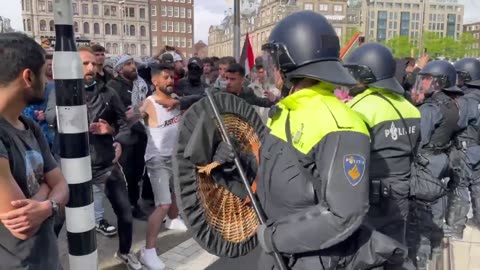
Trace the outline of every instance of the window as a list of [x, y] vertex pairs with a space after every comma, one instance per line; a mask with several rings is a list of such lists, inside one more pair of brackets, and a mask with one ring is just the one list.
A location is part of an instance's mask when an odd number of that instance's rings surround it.
[[186, 11], [185, 7], [180, 7], [180, 16], [181, 18], [185, 18], [186, 14]]
[[111, 6], [111, 16], [116, 17], [117, 15], [117, 7], [115, 6]]
[[304, 6], [304, 10], [313, 10], [313, 4], [309, 3], [305, 3]]
[[83, 27], [83, 31], [85, 34], [89, 34], [90, 33], [90, 29], [89, 24], [88, 22], [84, 22]]
[[155, 5], [151, 5], [151, 16], [157, 16], [156, 10], [156, 6]]
[[123, 46], [123, 53], [125, 54], [129, 54], [129, 46], [126, 42]]
[[174, 32], [178, 33], [179, 32], [180, 32], [179, 26], [179, 22], [174, 22]]
[[95, 16], [99, 16], [99, 6], [95, 4], [93, 6], [93, 15]]
[[179, 7], [174, 7], [174, 17], [177, 17], [178, 19], [179, 15]]
[[167, 21], [162, 21], [161, 24], [162, 32], [167, 32]]
[[104, 6], [104, 16], [110, 16], [110, 6]]
[[147, 46], [144, 44], [142, 44], [141, 47], [141, 56], [143, 56], [147, 55]]
[[117, 24], [112, 24], [112, 35], [118, 35], [118, 28]]
[[167, 36], [162, 36], [162, 44], [160, 45], [167, 45]]
[[130, 47], [130, 54], [135, 55], [133, 56], [137, 55], [137, 49], [135, 44], [131, 44]]
[[192, 39], [188, 39], [187, 46], [187, 48], [192, 48]]
[[157, 39], [155, 38], [153, 39], [152, 40], [152, 47], [157, 47]]
[[165, 6], [161, 6], [161, 16], [166, 17], [167, 15], [167, 7]]
[[118, 54], [119, 52], [118, 48], [118, 44], [117, 43], [113, 43], [112, 48], [112, 54]]
[[[27, 11], [31, 11], [31, 0], [26, 0], [25, 3], [25, 10]], [[28, 25], [28, 20], [30, 19], [27, 19], [27, 27]], [[31, 21], [30, 23], [30, 30], [31, 28]]]
[[168, 37], [168, 41], [167, 45], [172, 46], [173, 46], [174, 43], [173, 38], [174, 37], [170, 36]]
[[168, 6], [167, 9], [167, 13], [168, 17], [173, 17], [173, 7], [172, 6]]
[[89, 9], [88, 4], [82, 4], [82, 15], [88, 15], [89, 13]]
[[173, 32], [173, 21], [168, 21], [168, 32]]
[[98, 23], [94, 23], [94, 34], [100, 34], [100, 28]]
[[53, 31], [51, 32], [55, 31], [55, 24], [53, 20], [50, 20], [49, 23], [49, 31]]
[[178, 37], [175, 37], [175, 41], [174, 39], [175, 42], [175, 45], [173, 46], [178, 47], [180, 47], [180, 37], [176, 36]]
[[47, 4], [47, 9], [49, 13], [52, 13], [53, 11], [53, 5], [52, 1], [48, 1]]
[[79, 32], [79, 29], [78, 22], [74, 22], [74, 30], [75, 32]]
[[109, 23], [107, 23], [106, 25], [105, 23], [105, 27], [104, 31], [105, 35], [110, 35], [111, 33], [111, 27]]
[[188, 33], [192, 33], [192, 24], [188, 24], [187, 27], [187, 31]]
[[37, 7], [38, 7], [38, 11], [43, 12], [47, 11], [46, 10], [46, 4], [45, 0], [38, 0]]
[[146, 13], [145, 8], [140, 8], [139, 13], [141, 15], [139, 15], [141, 19], [145, 19], [146, 17]]
[[131, 36], [135, 36], [136, 35], [135, 30], [135, 26], [134, 25], [130, 25], [130, 31], [129, 35]]
[[319, 4], [319, 10], [322, 11], [328, 11], [328, 4]]
[[156, 32], [157, 30], [157, 22], [155, 21], [153, 21], [151, 25], [151, 31]]
[[145, 26], [141, 26], [140, 29], [140, 35], [143, 37], [147, 36], [146, 35], [146, 27]]
[[338, 37], [341, 37], [342, 35], [342, 28], [337, 28], [336, 26], [335, 31], [337, 33]]
[[31, 20], [29, 19], [27, 19], [27, 31], [31, 31], [32, 29]]
[[72, 3], [73, 13], [73, 15], [79, 15], [78, 7], [77, 3]]
[[39, 22], [40, 27], [40, 31], [46, 31], [47, 27], [46, 25], [46, 21], [44, 20], [40, 20], [40, 24]]
[[185, 22], [181, 22], [180, 25], [180, 31], [181, 33], [185, 33], [186, 31], [186, 23]]
[[107, 53], [111, 53], [111, 43], [106, 43], [106, 44], [105, 48]]
[[192, 10], [191, 9], [187, 9], [187, 18], [192, 18]]
[[185, 48], [186, 46], [186, 37], [182, 37], [180, 41], [181, 42], [180, 47]]
[[341, 5], [334, 5], [334, 11], [337, 12], [342, 12], [343, 10], [343, 6]]
[[132, 7], [130, 7], [129, 10], [129, 17], [130, 17], [134, 18], [135, 16], [135, 9]]

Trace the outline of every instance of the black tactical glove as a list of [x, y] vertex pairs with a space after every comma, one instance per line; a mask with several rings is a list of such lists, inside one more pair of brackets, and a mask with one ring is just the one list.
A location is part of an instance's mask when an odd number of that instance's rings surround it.
[[213, 160], [221, 165], [222, 165], [226, 163], [230, 163], [234, 161], [235, 154], [233, 148], [226, 143], [222, 141], [218, 144], [218, 146], [214, 155]]

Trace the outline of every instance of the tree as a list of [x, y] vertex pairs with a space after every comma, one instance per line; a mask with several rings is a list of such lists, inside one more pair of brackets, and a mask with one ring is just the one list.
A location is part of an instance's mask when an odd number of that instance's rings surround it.
[[356, 33], [360, 31], [358, 27], [347, 27], [345, 35], [342, 35], [342, 39], [341, 42], [342, 46], [345, 46]]
[[480, 55], [480, 48], [478, 48], [478, 44], [477, 46], [474, 46], [479, 43], [477, 42], [479, 41], [474, 38], [472, 33], [463, 33], [460, 37], [459, 41], [463, 46], [462, 50], [462, 54], [463, 56], [472, 57], [479, 57]]
[[388, 47], [391, 50], [394, 57], [399, 58], [410, 57], [413, 46], [408, 37], [406, 36], [397, 36], [393, 38], [386, 41], [384, 45]]

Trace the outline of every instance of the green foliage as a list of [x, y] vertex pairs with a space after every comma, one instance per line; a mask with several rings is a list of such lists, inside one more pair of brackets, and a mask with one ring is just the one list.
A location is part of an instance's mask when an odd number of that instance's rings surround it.
[[443, 37], [435, 33], [429, 32], [424, 32], [422, 42], [423, 48], [416, 46], [405, 36], [397, 36], [385, 42], [385, 45], [391, 49], [395, 57], [407, 57], [411, 55], [411, 50], [414, 49], [414, 55], [418, 56], [420, 51], [426, 48], [430, 57], [434, 59], [441, 57], [453, 60], [465, 57], [466, 56], [471, 56], [478, 57], [480, 54], [480, 49], [473, 49], [472, 45], [478, 42], [471, 33], [463, 33], [458, 40], [456, 40], [450, 37]]

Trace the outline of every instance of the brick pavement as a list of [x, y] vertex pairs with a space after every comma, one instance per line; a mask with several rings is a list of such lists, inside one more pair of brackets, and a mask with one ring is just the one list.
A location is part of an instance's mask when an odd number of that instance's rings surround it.
[[465, 229], [463, 240], [450, 240], [450, 257], [451, 263], [450, 267], [447, 267], [443, 269], [456, 270], [480, 270], [480, 230], [472, 228], [467, 226], [466, 231]]
[[160, 258], [164, 261], [167, 266], [167, 270], [200, 270], [204, 269], [216, 261], [218, 257], [209, 253], [201, 248], [191, 237], [177, 246], [171, 249], [160, 255]]

